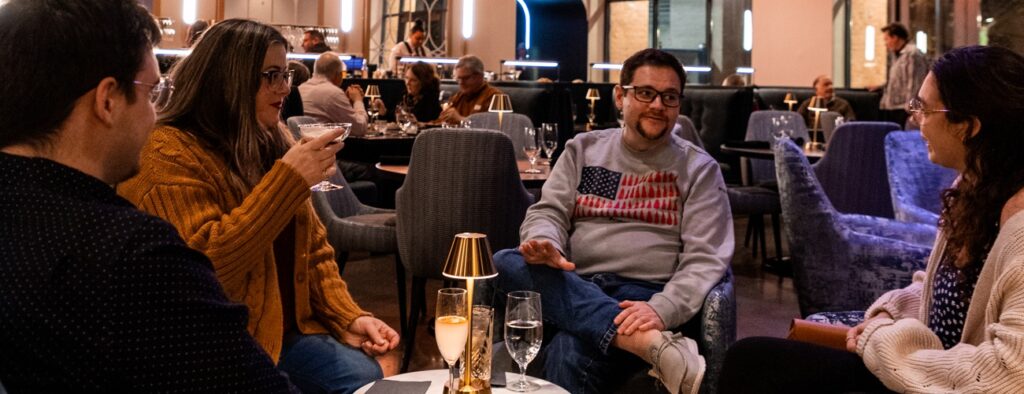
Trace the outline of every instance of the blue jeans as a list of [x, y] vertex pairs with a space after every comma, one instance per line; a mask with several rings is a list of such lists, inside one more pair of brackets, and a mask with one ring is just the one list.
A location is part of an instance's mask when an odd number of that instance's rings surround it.
[[648, 366], [643, 360], [627, 352], [610, 347], [618, 328], [612, 321], [622, 310], [617, 304], [623, 300], [647, 300], [664, 289], [662, 284], [626, 279], [613, 274], [597, 274], [584, 277], [572, 272], [559, 271], [546, 266], [526, 264], [518, 249], [506, 249], [498, 252], [493, 259], [499, 274], [495, 283], [497, 304], [504, 304], [504, 293], [517, 290], [532, 290], [541, 294], [542, 310], [546, 332], [553, 328], [558, 331], [544, 347], [545, 378], [573, 393], [589, 393], [606, 392], [625, 381], [629, 376]]
[[313, 335], [304, 335], [300, 334], [286, 337], [278, 367], [289, 375], [290, 381], [304, 393], [351, 393], [368, 383], [383, 378], [383, 373], [377, 361], [360, 350], [343, 344], [328, 335], [321, 334]]

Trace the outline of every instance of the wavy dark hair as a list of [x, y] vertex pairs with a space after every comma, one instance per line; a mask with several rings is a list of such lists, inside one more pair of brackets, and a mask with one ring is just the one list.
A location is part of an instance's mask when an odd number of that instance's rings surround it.
[[440, 88], [440, 82], [434, 69], [434, 67], [429, 64], [422, 62], [417, 62], [410, 68], [413, 74], [420, 83], [420, 90], [419, 95], [414, 99], [418, 100], [426, 92], [438, 92]]
[[951, 123], [971, 122], [976, 118], [981, 128], [972, 136], [967, 133], [963, 139], [966, 150], [965, 168], [957, 185], [943, 192], [940, 224], [947, 238], [947, 251], [955, 253], [955, 265], [960, 268], [982, 261], [997, 234], [1001, 212], [1005, 203], [1024, 186], [1024, 163], [1018, 155], [1024, 143], [1024, 57], [1008, 49], [997, 47], [971, 46], [953, 49], [936, 61], [931, 70], [937, 83], [940, 96], [949, 112], [944, 114]]
[[230, 170], [228, 182], [239, 190], [250, 191], [293, 143], [286, 134], [274, 127], [267, 129], [257, 120], [255, 99], [261, 88], [262, 63], [271, 45], [286, 45], [287, 41], [275, 28], [259, 22], [242, 19], [228, 19], [214, 25], [203, 34], [190, 55], [180, 60], [169, 72], [175, 82], [175, 91], [158, 118], [158, 124], [173, 126], [194, 136], [225, 161]]

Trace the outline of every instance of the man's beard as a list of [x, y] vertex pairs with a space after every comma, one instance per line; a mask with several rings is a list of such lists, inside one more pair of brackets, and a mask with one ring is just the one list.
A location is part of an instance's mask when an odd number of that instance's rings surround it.
[[670, 129], [675, 125], [666, 121], [666, 127], [661, 130], [655, 135], [651, 135], [643, 128], [641, 120], [636, 121], [635, 128], [642, 137], [650, 141], [656, 141], [662, 138]]

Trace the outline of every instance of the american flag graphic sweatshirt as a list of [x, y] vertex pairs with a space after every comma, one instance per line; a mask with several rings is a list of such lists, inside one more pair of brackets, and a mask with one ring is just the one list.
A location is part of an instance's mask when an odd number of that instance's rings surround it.
[[731, 215], [724, 183], [717, 162], [703, 150], [673, 134], [661, 145], [643, 152], [633, 151], [622, 142], [622, 129], [609, 129], [581, 134], [569, 141], [543, 188], [541, 200], [529, 208], [521, 229], [521, 240], [540, 239], [549, 240], [576, 264], [578, 274], [614, 273], [628, 278], [665, 284], [665, 289], [648, 300], [668, 327], [676, 327], [690, 319], [700, 308], [706, 294], [718, 281], [727, 269], [734, 247]]

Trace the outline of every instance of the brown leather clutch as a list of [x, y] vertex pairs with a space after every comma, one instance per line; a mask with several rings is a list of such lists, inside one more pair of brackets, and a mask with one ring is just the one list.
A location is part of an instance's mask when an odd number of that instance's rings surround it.
[[801, 319], [793, 319], [787, 339], [820, 345], [841, 350], [846, 350], [846, 335], [850, 327], [842, 325], [835, 325], [813, 322]]

